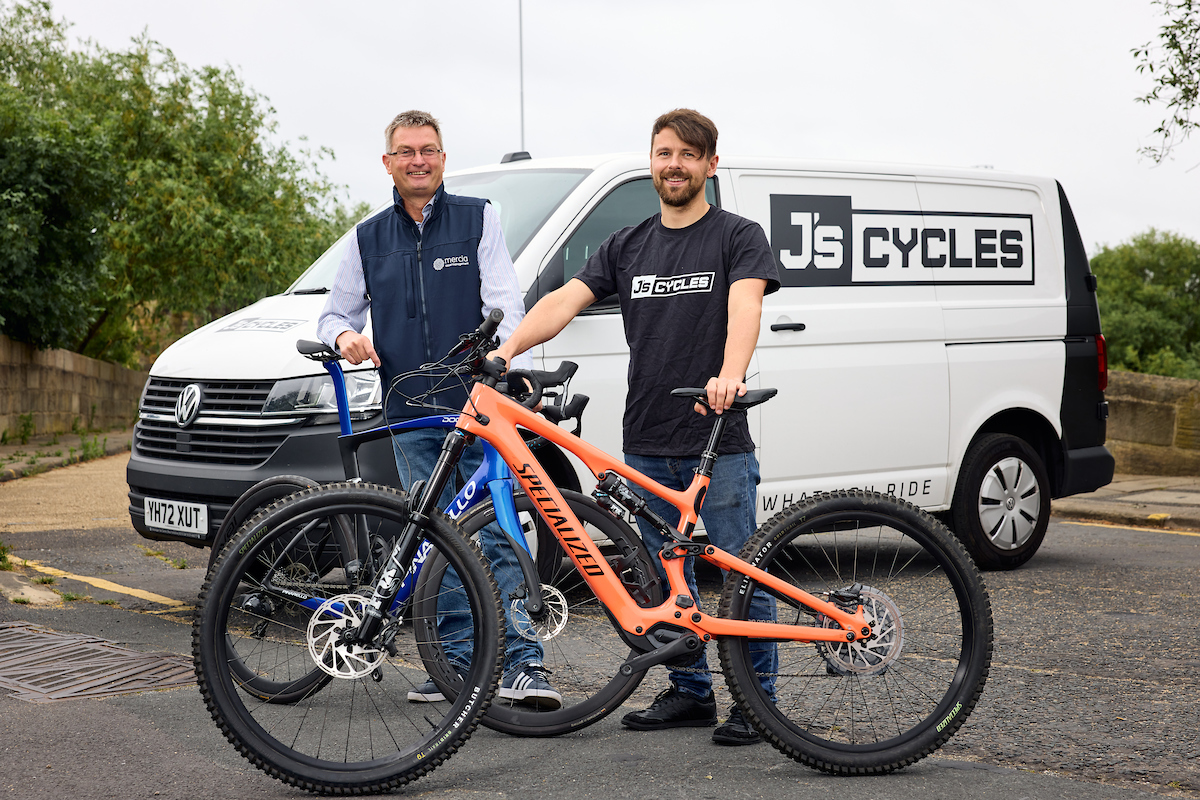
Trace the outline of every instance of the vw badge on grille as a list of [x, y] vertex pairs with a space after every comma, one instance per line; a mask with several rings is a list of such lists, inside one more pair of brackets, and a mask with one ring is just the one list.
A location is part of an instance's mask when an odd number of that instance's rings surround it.
[[175, 419], [178, 426], [185, 429], [195, 421], [199, 413], [201, 394], [201, 388], [199, 384], [189, 384], [181, 392], [175, 405]]

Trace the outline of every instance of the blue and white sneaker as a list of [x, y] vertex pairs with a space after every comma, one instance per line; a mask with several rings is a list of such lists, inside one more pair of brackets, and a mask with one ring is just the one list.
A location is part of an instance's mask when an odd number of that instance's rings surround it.
[[540, 710], [552, 710], [562, 707], [562, 696], [550, 685], [542, 663], [530, 662], [520, 669], [505, 676], [499, 690], [499, 697], [512, 703], [535, 706]]

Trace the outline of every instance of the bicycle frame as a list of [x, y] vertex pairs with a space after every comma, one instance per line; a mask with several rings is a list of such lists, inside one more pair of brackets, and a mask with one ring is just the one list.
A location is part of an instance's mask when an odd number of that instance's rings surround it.
[[684, 554], [710, 479], [697, 473], [687, 491], [671, 490], [482, 383], [476, 383], [455, 427], [490, 443], [509, 466], [515, 479], [519, 482], [595, 594], [627, 633], [640, 638], [658, 624], [686, 628], [707, 642], [712, 636], [732, 636], [772, 640], [847, 642], [870, 636], [871, 632], [861, 604], [854, 614], [779, 580], [732, 554], [709, 544], [696, 553], [707, 562], [751, 578], [769, 592], [792, 600], [836, 622], [839, 627], [800, 626], [770, 622], [734, 620], [711, 616], [692, 606], [681, 557], [662, 559], [670, 586], [663, 604], [655, 608], [642, 608], [635, 603], [523, 440], [516, 426], [532, 431], [577, 456], [598, 479], [605, 472], [613, 472], [669, 502], [680, 512], [677, 541], [663, 546], [676, 557]]
[[[489, 496], [492, 500], [500, 526], [526, 553], [530, 553], [530, 547], [518, 518], [513, 498], [512, 476], [508, 466], [490, 444], [483, 440], [484, 460], [443, 511], [454, 520]], [[340, 431], [338, 442], [347, 479], [360, 480], [356, 449], [364, 442], [418, 429], [454, 429], [459, 418], [454, 415], [434, 415], [402, 421], [357, 432], [353, 432], [343, 370], [338, 361], [326, 361], [322, 364], [332, 378], [337, 405]], [[411, 565], [401, 582], [399, 592], [390, 609], [395, 610], [410, 597], [430, 549], [424, 542], [417, 550]], [[322, 601], [315, 597], [300, 602], [306, 607], [316, 610]]]

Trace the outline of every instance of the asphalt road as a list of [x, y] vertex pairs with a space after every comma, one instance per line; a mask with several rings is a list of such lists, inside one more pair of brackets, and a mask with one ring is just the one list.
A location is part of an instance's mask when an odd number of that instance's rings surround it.
[[[617, 714], [574, 736], [543, 740], [512, 738], [481, 728], [450, 761], [403, 793], [424, 798], [738, 798], [903, 798], [930, 797], [1098, 799], [1167, 796], [1200, 798], [1200, 655], [1191, 649], [1200, 612], [1200, 535], [1054, 522], [1041, 552], [1021, 570], [986, 575], [995, 614], [996, 644], [991, 675], [982, 700], [963, 729], [936, 755], [891, 777], [833, 779], [791, 762], [767, 746], [724, 748], [713, 745], [705, 728], [641, 734], [620, 728]], [[234, 753], [209, 719], [194, 687], [36, 704], [0, 695], [0, 794], [26, 799], [76, 797], [276, 798], [303, 795], [256, 771]], [[48, 605], [18, 605], [0, 599], [0, 622], [26, 621], [57, 631], [88, 634], [140, 652], [190, 656], [189, 608], [200, 585], [206, 554], [182, 545], [158, 545], [140, 539], [129, 526], [92, 509], [89, 519], [41, 530], [5, 523], [0, 535], [18, 560], [36, 560], [42, 570], [18, 569], [25, 581], [54, 569], [85, 579], [59, 576], [47, 587], [91, 598]], [[649, 676], [643, 697], [662, 688], [662, 672]], [[52, 506], [75, 499], [63, 495]]]

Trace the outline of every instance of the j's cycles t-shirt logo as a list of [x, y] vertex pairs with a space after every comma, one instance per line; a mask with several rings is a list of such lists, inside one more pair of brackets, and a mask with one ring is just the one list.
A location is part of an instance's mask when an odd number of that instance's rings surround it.
[[853, 209], [850, 196], [772, 195], [771, 200], [771, 243], [779, 268], [782, 286], [809, 286], [875, 284], [1033, 284], [1034, 276], [1032, 215]]
[[644, 275], [636, 276], [632, 280], [631, 299], [651, 297], [666, 297], [684, 294], [711, 292], [715, 273], [710, 271], [673, 276]]

